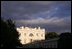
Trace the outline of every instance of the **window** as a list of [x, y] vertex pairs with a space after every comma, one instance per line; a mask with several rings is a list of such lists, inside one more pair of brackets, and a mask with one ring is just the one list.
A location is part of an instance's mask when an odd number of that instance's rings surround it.
[[24, 36], [26, 36], [26, 33], [24, 33]]
[[32, 37], [34, 35], [31, 33], [28, 35]]
[[26, 43], [26, 39], [24, 39], [24, 43]]
[[30, 42], [32, 42], [32, 39], [30, 39]]
[[38, 36], [38, 32], [36, 35]]
[[43, 37], [43, 34], [41, 34], [41, 37]]

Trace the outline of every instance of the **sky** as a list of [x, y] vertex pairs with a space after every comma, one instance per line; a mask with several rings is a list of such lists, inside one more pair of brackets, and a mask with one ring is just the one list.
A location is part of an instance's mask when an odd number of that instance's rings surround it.
[[15, 23], [16, 27], [26, 26], [29, 27], [34, 27], [32, 28], [37, 27], [38, 27], [38, 26], [42, 28], [45, 28], [46, 32], [55, 32], [60, 33], [67, 32], [71, 32], [71, 1], [1, 1], [1, 16], [2, 18], [7, 19], [11, 18]]

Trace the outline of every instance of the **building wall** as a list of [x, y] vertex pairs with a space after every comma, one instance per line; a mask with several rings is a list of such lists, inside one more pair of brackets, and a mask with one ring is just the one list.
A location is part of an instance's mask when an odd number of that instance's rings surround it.
[[32, 42], [36, 40], [45, 40], [45, 29], [41, 29], [40, 27], [36, 28], [32, 28], [26, 27], [24, 28], [23, 26], [19, 28], [17, 28], [17, 32], [18, 31], [20, 35], [19, 38], [21, 41], [19, 41], [23, 44], [26, 44]]

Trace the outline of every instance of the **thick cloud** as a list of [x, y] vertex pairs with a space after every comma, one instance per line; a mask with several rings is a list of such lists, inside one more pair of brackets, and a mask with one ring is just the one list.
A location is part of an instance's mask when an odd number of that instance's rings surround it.
[[25, 26], [38, 27], [39, 26], [46, 29], [46, 31], [53, 31], [57, 32], [70, 31], [71, 27], [71, 22], [69, 21], [71, 21], [69, 17], [62, 18], [54, 17], [53, 18], [45, 19], [41, 18], [29, 20], [16, 20], [17, 25], [18, 24], [21, 24]]
[[18, 27], [19, 26], [23, 26], [21, 25], [28, 26], [35, 27], [39, 26], [46, 29], [46, 31], [49, 31], [47, 32], [52, 31], [59, 32], [70, 31], [71, 33], [71, 2], [69, 1], [1, 1], [1, 17], [5, 18], [6, 19], [10, 18], [14, 21], [16, 22], [16, 26]]

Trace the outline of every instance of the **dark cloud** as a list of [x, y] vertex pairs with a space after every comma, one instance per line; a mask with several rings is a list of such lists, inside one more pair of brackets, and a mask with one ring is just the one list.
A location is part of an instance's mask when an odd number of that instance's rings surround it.
[[19, 26], [23, 26], [21, 25], [28, 26], [35, 27], [39, 26], [46, 29], [46, 31], [50, 32], [48, 31], [62, 32], [67, 31], [71, 31], [71, 2], [69, 1], [1, 1], [1, 17], [4, 17], [6, 19], [10, 18], [14, 20], [13, 21], [17, 22], [16, 23], [17, 28]]

